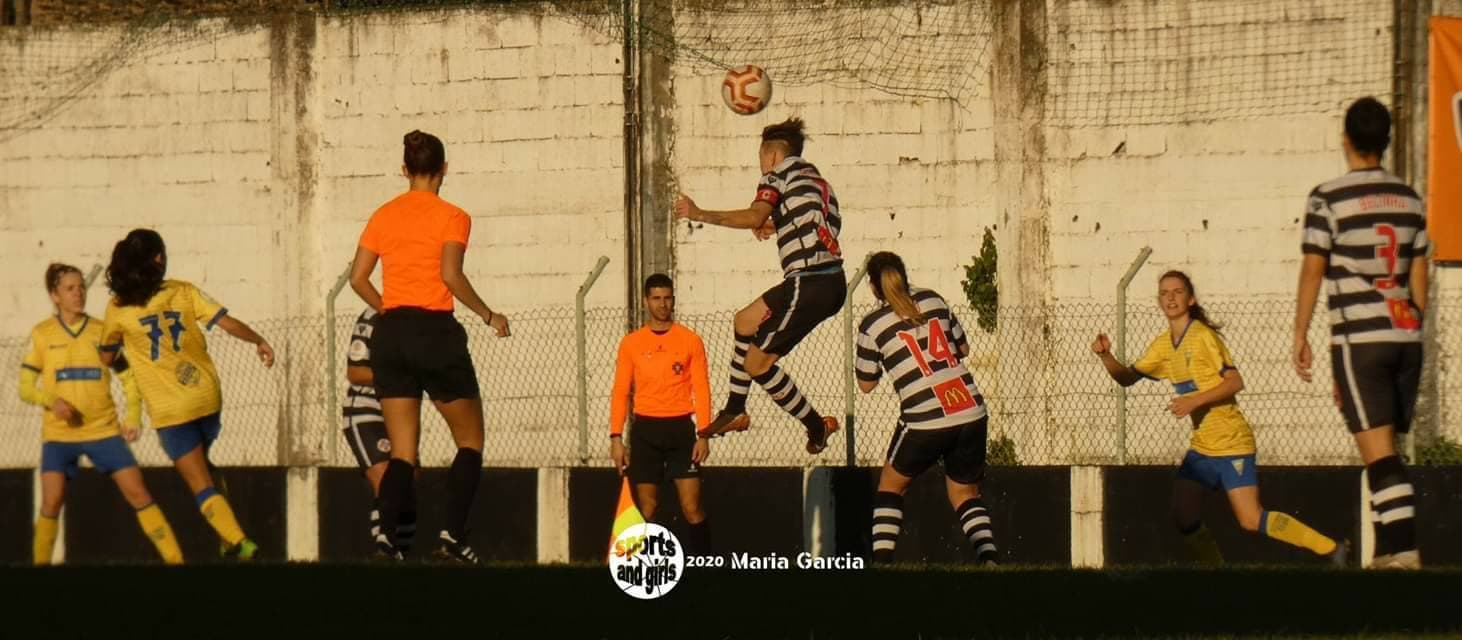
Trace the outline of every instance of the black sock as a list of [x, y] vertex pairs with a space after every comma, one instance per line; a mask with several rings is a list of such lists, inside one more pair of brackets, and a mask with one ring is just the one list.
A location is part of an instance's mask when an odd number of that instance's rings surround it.
[[396, 529], [396, 548], [404, 554], [410, 550], [413, 543], [416, 531], [417, 515], [417, 500], [416, 491], [408, 493], [408, 499], [402, 510]]
[[875, 494], [873, 504], [872, 547], [872, 558], [875, 563], [891, 563], [894, 559], [897, 540], [901, 532], [903, 496], [897, 493], [880, 491]]
[[449, 470], [447, 493], [447, 509], [444, 530], [459, 542], [465, 542], [466, 525], [480, 480], [482, 471], [482, 455], [480, 451], [468, 448], [460, 448], [457, 453]]
[[785, 411], [803, 423], [811, 431], [818, 434], [824, 427], [822, 417], [800, 391], [789, 375], [774, 364], [770, 368], [753, 379], [766, 391], [775, 403]]
[[414, 480], [415, 466], [401, 459], [392, 458], [389, 462], [381, 481], [378, 501], [380, 508], [380, 534], [377, 538], [378, 542], [383, 541], [395, 547], [398, 541], [392, 539], [399, 525], [403, 508], [411, 499], [411, 495], [414, 491]]
[[381, 502], [379, 497], [373, 498], [369, 514], [369, 538], [374, 544], [381, 532], [380, 524], [381, 514]]
[[1366, 467], [1367, 480], [1370, 488], [1372, 517], [1375, 536], [1375, 556], [1388, 555], [1416, 550], [1414, 510], [1415, 500], [1413, 485], [1409, 481], [1405, 467], [1399, 456], [1393, 455], [1375, 461]]
[[972, 498], [961, 504], [956, 511], [962, 530], [975, 548], [978, 562], [994, 562], [997, 558], [997, 549], [989, 515], [980, 498]]
[[686, 546], [686, 554], [700, 556], [709, 555], [710, 551], [710, 533], [707, 520], [702, 520], [701, 522], [689, 525], [688, 538]]
[[752, 379], [743, 366], [753, 337], [736, 334], [733, 357], [730, 369], [730, 381], [728, 387], [729, 392], [723, 412], [734, 415], [745, 413], [745, 406]]

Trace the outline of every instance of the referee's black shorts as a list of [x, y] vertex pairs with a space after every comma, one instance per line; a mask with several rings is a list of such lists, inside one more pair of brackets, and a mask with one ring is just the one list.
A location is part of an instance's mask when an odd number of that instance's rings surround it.
[[785, 356], [820, 324], [840, 311], [846, 298], [846, 285], [844, 272], [840, 270], [833, 273], [810, 275], [788, 278], [765, 292], [761, 297], [769, 309], [769, 313], [759, 327], [752, 342], [764, 353]]
[[633, 484], [658, 484], [667, 478], [674, 479], [699, 478], [699, 467], [692, 460], [692, 451], [697, 439], [694, 422], [691, 415], [663, 418], [635, 415], [630, 428], [629, 441], [629, 461], [627, 475]]
[[1379, 426], [1393, 425], [1396, 433], [1408, 433], [1414, 418], [1422, 368], [1423, 350], [1420, 343], [1360, 343], [1331, 346], [1332, 368], [1338, 403], [1349, 430], [1356, 434]]
[[466, 332], [450, 311], [434, 311], [411, 307], [387, 309], [378, 319], [372, 338], [372, 367], [377, 398], [420, 398], [424, 392], [434, 401], [448, 402], [460, 399], [480, 399], [476, 374], [468, 349]]

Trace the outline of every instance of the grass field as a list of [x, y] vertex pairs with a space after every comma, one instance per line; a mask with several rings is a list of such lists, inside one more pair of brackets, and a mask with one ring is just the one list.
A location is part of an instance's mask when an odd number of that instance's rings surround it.
[[620, 593], [603, 566], [492, 565], [485, 568], [365, 565], [215, 565], [172, 569], [148, 566], [9, 568], [0, 570], [6, 625], [0, 627], [0, 638], [121, 638], [430, 637], [450, 632], [452, 637], [694, 638], [1213, 637], [1397, 637], [1401, 636], [1462, 637], [1462, 570], [1432, 570], [1404, 573], [1268, 568], [1213, 571], [1160, 568], [1112, 571], [1012, 568], [977, 570], [949, 567], [916, 567], [860, 571], [746, 571], [690, 569], [671, 593], [656, 601], [638, 601]]

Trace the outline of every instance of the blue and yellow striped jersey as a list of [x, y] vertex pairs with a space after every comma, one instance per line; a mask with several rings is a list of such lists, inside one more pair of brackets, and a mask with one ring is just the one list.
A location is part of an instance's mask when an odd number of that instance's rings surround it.
[[[1166, 380], [1172, 384], [1176, 393], [1181, 396], [1207, 391], [1219, 385], [1226, 370], [1235, 368], [1232, 357], [1221, 338], [1212, 328], [1200, 321], [1191, 321], [1184, 332], [1174, 340], [1170, 330], [1156, 337], [1141, 358], [1132, 365], [1137, 372], [1150, 378]], [[1203, 408], [1191, 415], [1195, 425], [1190, 446], [1199, 453], [1211, 456], [1243, 455], [1256, 452], [1254, 433], [1233, 398], [1219, 404]]]
[[107, 438], [119, 434], [119, 424], [110, 388], [111, 375], [103, 364], [99, 350], [103, 335], [102, 323], [84, 315], [79, 325], [68, 328], [55, 316], [36, 325], [31, 332], [31, 350], [22, 363], [23, 367], [39, 374], [39, 385], [49, 394], [66, 401], [81, 415], [80, 424], [72, 425], [55, 416], [47, 407], [44, 412], [42, 424], [43, 440], [50, 442], [85, 442]]
[[114, 350], [120, 348], [131, 366], [153, 426], [160, 429], [179, 425], [219, 412], [221, 408], [221, 388], [215, 367], [208, 353], [203, 331], [212, 328], [228, 311], [189, 282], [168, 279], [144, 306], [120, 306], [114, 298], [106, 310], [103, 349]]

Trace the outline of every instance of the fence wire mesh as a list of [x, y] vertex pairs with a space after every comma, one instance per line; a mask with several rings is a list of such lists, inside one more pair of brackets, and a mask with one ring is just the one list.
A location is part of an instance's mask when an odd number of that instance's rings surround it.
[[[1172, 393], [1168, 385], [1145, 381], [1127, 390], [1126, 421], [1118, 421], [1119, 389], [1089, 351], [1094, 336], [1115, 327], [1115, 304], [1056, 304], [1041, 308], [1000, 308], [994, 331], [980, 330], [969, 307], [955, 308], [970, 331], [971, 356], [967, 359], [991, 410], [991, 455], [993, 464], [1173, 464], [1186, 450], [1192, 426], [1166, 412]], [[483, 394], [487, 427], [486, 464], [494, 466], [608, 466], [607, 419], [615, 356], [624, 325], [624, 309], [603, 308], [587, 310], [587, 450], [580, 452], [574, 309], [555, 307], [512, 314], [514, 336], [500, 340], [475, 318], [463, 318]], [[355, 313], [336, 316], [336, 345], [330, 347], [322, 317], [254, 322], [280, 357], [274, 369], [264, 369], [251, 346], [213, 331], [208, 345], [224, 385], [223, 433], [212, 454], [219, 465], [354, 465], [328, 394], [344, 395], [344, 358]], [[1260, 459], [1267, 464], [1355, 464], [1359, 460], [1332, 398], [1326, 327], [1321, 316], [1309, 336], [1317, 358], [1315, 382], [1301, 383], [1290, 366], [1291, 301], [1282, 298], [1207, 302], [1206, 307], [1218, 322], [1247, 385], [1237, 401], [1256, 432]], [[872, 394], [853, 397], [855, 445], [849, 458], [845, 431], [815, 459], [804, 452], [801, 427], [754, 387], [748, 405], [753, 428], [712, 442], [711, 466], [879, 465], [899, 417], [895, 395], [885, 380]], [[1462, 353], [1462, 313], [1462, 299], [1444, 299], [1434, 309], [1436, 327], [1426, 347], [1431, 368], [1414, 430], [1414, 459], [1421, 463], [1462, 463], [1458, 407], [1462, 405], [1462, 378], [1450, 364]], [[837, 318], [821, 325], [783, 363], [819, 412], [845, 419], [844, 325]], [[0, 467], [30, 467], [38, 461], [40, 410], [21, 404], [14, 390], [0, 398]], [[707, 346], [715, 402], [724, 400], [732, 340], [732, 313], [682, 315], [677, 320], [699, 333]], [[1142, 302], [1128, 305], [1127, 362], [1164, 330], [1162, 316]], [[422, 461], [429, 466], [449, 465], [454, 450], [448, 430], [434, 410], [423, 408]], [[133, 448], [144, 465], [168, 464], [150, 428]], [[0, 358], [16, 367], [30, 346], [27, 338], [0, 339]], [[326, 360], [332, 352], [340, 360], [336, 380], [326, 379]], [[850, 309], [858, 319], [873, 307], [859, 302]]]

